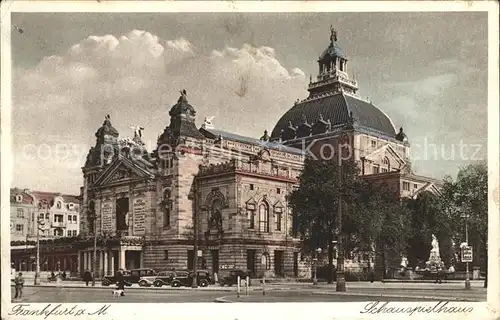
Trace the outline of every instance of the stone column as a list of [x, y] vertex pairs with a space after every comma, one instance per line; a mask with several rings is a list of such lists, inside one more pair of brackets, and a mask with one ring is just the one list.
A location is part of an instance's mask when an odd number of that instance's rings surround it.
[[108, 275], [108, 263], [109, 265], [108, 258], [108, 253], [107, 251], [103, 251], [103, 276]]
[[126, 268], [126, 261], [125, 256], [126, 250], [124, 248], [120, 248], [119, 255], [119, 268], [124, 269]]
[[101, 277], [105, 275], [104, 268], [104, 251], [99, 251], [99, 274]]
[[88, 260], [87, 253], [85, 250], [83, 253], [83, 258], [84, 260], [83, 265], [83, 269], [85, 269], [81, 271], [85, 272], [87, 270], [88, 266]]
[[82, 252], [78, 251], [77, 258], [77, 271], [78, 275], [81, 275], [82, 272], [81, 267], [81, 253]]
[[112, 275], [113, 276], [115, 272], [114, 263], [114, 251], [110, 251], [110, 275]]

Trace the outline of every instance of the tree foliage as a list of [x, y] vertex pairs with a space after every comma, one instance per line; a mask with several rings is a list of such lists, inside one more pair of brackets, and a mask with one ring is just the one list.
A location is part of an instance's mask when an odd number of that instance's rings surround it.
[[342, 183], [339, 183], [339, 174], [338, 163], [334, 160], [315, 160], [307, 159], [300, 178], [300, 187], [290, 194], [288, 200], [294, 215], [295, 229], [296, 234], [301, 238], [304, 248], [310, 252], [319, 247], [328, 249], [330, 268], [333, 262], [332, 241], [337, 240], [337, 220], [339, 208], [339, 195], [342, 194], [342, 234], [346, 252], [373, 251], [375, 245], [382, 254], [383, 260], [398, 260], [398, 265], [401, 260], [401, 254], [405, 252], [406, 246], [406, 239], [409, 229], [408, 210], [401, 203], [396, 195], [384, 185], [375, 185], [366, 181], [360, 176], [358, 167], [353, 162], [342, 162]]
[[469, 244], [475, 248], [474, 260], [474, 264], [486, 267], [487, 255], [488, 208], [488, 170], [486, 162], [479, 162], [467, 166], [460, 170], [455, 181], [449, 177], [446, 178], [442, 189], [443, 193], [442, 200], [450, 227], [450, 232], [456, 244], [460, 244], [466, 240], [465, 220], [467, 220], [467, 229]]

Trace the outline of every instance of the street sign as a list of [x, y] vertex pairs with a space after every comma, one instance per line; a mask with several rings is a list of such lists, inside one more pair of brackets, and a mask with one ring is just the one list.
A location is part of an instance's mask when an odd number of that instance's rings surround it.
[[231, 269], [235, 269], [235, 265], [223, 264], [219, 266], [219, 268], [224, 270]]
[[473, 254], [472, 247], [470, 246], [466, 246], [462, 248], [462, 254], [461, 258], [462, 262], [472, 262], [473, 260]]

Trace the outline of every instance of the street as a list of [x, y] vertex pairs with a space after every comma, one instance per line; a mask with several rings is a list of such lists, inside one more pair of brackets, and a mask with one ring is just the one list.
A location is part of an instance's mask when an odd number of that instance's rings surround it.
[[[126, 289], [126, 295], [122, 297], [113, 297], [111, 287], [86, 287], [79, 284], [60, 286], [25, 286], [23, 298], [15, 302], [73, 302], [96, 302], [155, 303], [213, 302], [350, 302], [381, 300], [388, 301], [432, 301], [443, 300], [466, 301], [486, 301], [486, 290], [482, 288], [478, 284], [474, 284], [471, 290], [465, 290], [461, 287], [461, 283], [435, 284], [424, 284], [412, 283], [408, 284], [368, 283], [349, 283], [347, 292], [335, 292], [335, 285], [322, 284], [314, 286], [309, 283], [302, 284], [292, 283], [288, 284], [276, 284], [266, 286], [266, 294], [263, 296], [262, 287], [250, 287], [247, 296], [243, 287], [239, 299], [237, 296], [236, 287], [224, 287], [214, 286], [196, 289], [186, 288], [175, 289], [170, 287], [156, 288], [146, 288], [134, 287]], [[14, 294], [14, 287], [11, 292]]]

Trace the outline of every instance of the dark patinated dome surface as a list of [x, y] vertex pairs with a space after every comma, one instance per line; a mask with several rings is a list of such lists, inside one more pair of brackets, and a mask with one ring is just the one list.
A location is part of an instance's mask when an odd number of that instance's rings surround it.
[[320, 119], [320, 113], [325, 121], [330, 120], [332, 127], [345, 124], [349, 122], [349, 116], [351, 112], [356, 124], [356, 126], [380, 133], [394, 138], [396, 134], [395, 128], [387, 115], [379, 109], [370, 103], [342, 93], [337, 94], [311, 100], [306, 100], [296, 105], [286, 112], [277, 123], [272, 132], [271, 139], [279, 139], [282, 130], [288, 127], [290, 121], [295, 128], [303, 123], [304, 115], [309, 123], [315, 123]]

